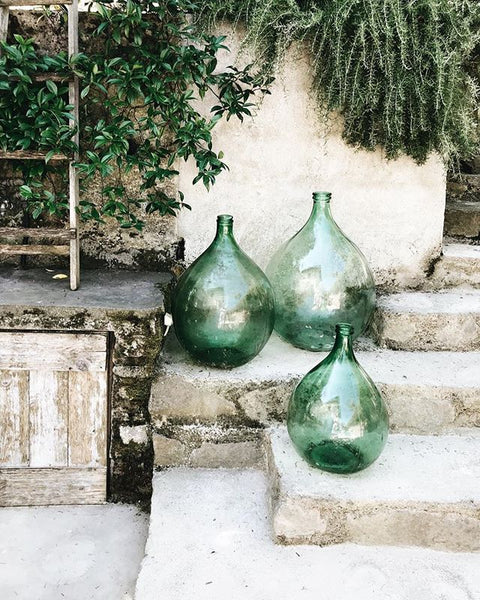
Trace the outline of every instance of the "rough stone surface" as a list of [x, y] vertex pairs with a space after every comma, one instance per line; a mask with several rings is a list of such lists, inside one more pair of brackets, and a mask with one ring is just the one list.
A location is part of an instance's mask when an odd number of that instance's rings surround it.
[[462, 201], [480, 201], [480, 174], [462, 174], [449, 177], [447, 184], [447, 202]]
[[[326, 353], [312, 353], [295, 348], [273, 335], [261, 353], [251, 363], [232, 370], [208, 369], [193, 362], [179, 346], [172, 334], [163, 350], [160, 371], [153, 384], [149, 408], [153, 424], [160, 428], [167, 423], [209, 423], [219, 421], [234, 425], [262, 426], [285, 418], [286, 406], [296, 383], [324, 357]], [[401, 352], [373, 349], [356, 351], [357, 358], [380, 388], [389, 408], [392, 430], [422, 433], [437, 433], [461, 426], [480, 426], [480, 352], [457, 353], [453, 352]], [[368, 347], [364, 341], [356, 346]]]
[[478, 202], [459, 201], [448, 203], [446, 209], [444, 230], [446, 235], [461, 238], [480, 239], [480, 205]]
[[69, 291], [67, 280], [52, 280], [52, 274], [42, 270], [1, 269], [0, 274], [0, 328], [8, 330], [105, 331], [110, 333], [111, 383], [111, 415], [109, 449], [109, 500], [148, 503], [151, 492], [151, 474], [153, 466], [153, 449], [150, 435], [127, 439], [124, 428], [145, 427], [150, 421], [148, 406], [156, 359], [160, 351], [163, 337], [164, 291], [171, 279], [166, 274], [93, 271], [83, 270], [81, 288], [75, 292]]
[[395, 294], [379, 298], [372, 326], [374, 336], [379, 344], [397, 350], [435, 350], [469, 351], [480, 349], [480, 290], [455, 290], [438, 293], [410, 292]]
[[285, 543], [307, 543], [326, 545], [347, 542], [401, 546], [413, 545], [458, 551], [480, 551], [480, 467], [477, 457], [480, 450], [480, 436], [473, 430], [464, 435], [438, 436], [422, 436], [392, 435], [379, 459], [367, 469], [353, 475], [341, 476], [320, 471], [309, 466], [294, 450], [284, 426], [270, 430], [269, 475], [272, 488], [272, 512], [274, 532], [279, 541]]
[[77, 506], [23, 508], [0, 508], [0, 587], [2, 600], [133, 600], [133, 594], [140, 565], [143, 558], [148, 526], [148, 516], [133, 507], [117, 505]]
[[208, 425], [199, 423], [189, 425], [166, 423], [153, 433], [154, 463], [156, 467], [187, 466], [197, 468], [247, 468], [263, 464], [264, 454], [262, 430], [245, 427], [230, 427], [217, 423]]
[[480, 246], [464, 244], [457, 244], [451, 243], [444, 246], [441, 259], [435, 265], [433, 274], [428, 279], [424, 287], [430, 289], [438, 290], [450, 287], [471, 287], [476, 288], [480, 287]]
[[150, 527], [145, 557], [137, 584], [136, 600], [183, 600], [187, 599], [206, 600], [353, 600], [479, 600], [478, 569], [478, 555], [462, 553], [448, 553], [417, 548], [365, 547], [346, 544], [322, 548], [314, 546], [278, 546], [271, 539], [271, 526], [267, 518], [266, 484], [263, 474], [257, 471], [200, 470], [174, 469], [155, 474]]
[[[216, 214], [231, 213], [235, 219], [235, 234], [240, 245], [263, 268], [275, 250], [304, 224], [311, 209], [311, 193], [316, 190], [333, 191], [332, 212], [339, 224], [365, 254], [373, 270], [377, 283], [388, 288], [400, 288], [421, 284], [430, 263], [440, 255], [445, 205], [445, 172], [439, 157], [432, 157], [421, 167], [406, 156], [394, 161], [387, 161], [382, 151], [368, 152], [347, 146], [342, 139], [340, 119], [332, 118], [327, 125], [319, 117], [316, 102], [309, 94], [311, 71], [304, 55], [294, 50], [288, 57], [272, 88], [272, 95], [266, 97], [254, 117], [240, 124], [234, 119], [218, 124], [213, 133], [214, 145], [223, 150], [230, 170], [218, 177], [215, 186], [208, 192], [200, 186], [191, 186], [196, 170], [193, 162], [180, 165], [179, 185], [194, 210], [181, 212], [178, 221], [178, 234], [185, 239], [185, 258], [189, 263], [204, 250], [213, 238]], [[233, 51], [221, 58], [221, 64], [231, 64], [235, 55], [236, 40], [233, 35], [226, 41]]]

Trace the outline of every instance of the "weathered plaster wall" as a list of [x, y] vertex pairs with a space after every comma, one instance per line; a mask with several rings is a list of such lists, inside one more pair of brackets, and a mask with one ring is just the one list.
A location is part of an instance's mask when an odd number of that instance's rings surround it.
[[[224, 151], [230, 171], [219, 176], [216, 184], [209, 193], [200, 184], [190, 185], [194, 175], [194, 164], [182, 165], [179, 185], [194, 210], [182, 212], [178, 220], [178, 234], [185, 238], [186, 261], [190, 262], [207, 247], [214, 233], [216, 215], [222, 213], [234, 214], [237, 239], [245, 251], [264, 268], [277, 247], [301, 227], [310, 212], [312, 190], [325, 190], [333, 192], [332, 208], [334, 216], [340, 225], [365, 254], [372, 267], [378, 284], [388, 287], [414, 286], [420, 283], [431, 262], [440, 255], [445, 203], [445, 172], [440, 160], [433, 156], [424, 166], [418, 166], [407, 157], [387, 162], [381, 152], [355, 151], [341, 140], [339, 120], [328, 124], [323, 123], [309, 94], [310, 76], [305, 58], [298, 52], [289, 56], [272, 89], [255, 116], [241, 124], [233, 120], [220, 123], [214, 131], [214, 146]], [[227, 65], [233, 57], [227, 56]]]

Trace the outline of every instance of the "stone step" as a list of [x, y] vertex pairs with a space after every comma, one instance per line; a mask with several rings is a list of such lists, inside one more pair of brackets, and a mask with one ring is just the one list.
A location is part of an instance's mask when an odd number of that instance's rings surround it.
[[449, 287], [465, 287], [467, 286], [476, 288], [480, 287], [480, 246], [465, 244], [453, 243], [449, 243], [444, 245], [442, 256], [435, 266], [434, 271], [426, 283], [426, 289], [439, 290]]
[[480, 349], [480, 290], [459, 290], [439, 292], [404, 292], [378, 298], [377, 308], [372, 325], [372, 332], [378, 344], [395, 350], [471, 351]]
[[445, 220], [444, 225], [444, 231], [445, 235], [457, 238], [480, 239], [480, 202], [470, 201], [453, 201], [446, 204]]
[[270, 447], [268, 472], [272, 489], [272, 513], [274, 533], [278, 541], [284, 543], [328, 545], [349, 542], [369, 545], [420, 546], [453, 551], [480, 551], [480, 434], [472, 430], [465, 435], [431, 436], [391, 435], [382, 455], [375, 463], [365, 470], [351, 475], [336, 475], [312, 468], [298, 455], [290, 441], [285, 427], [276, 427], [269, 432]]
[[154, 474], [150, 527], [146, 553], [136, 586], [136, 600], [157, 600], [163, 598], [170, 600], [297, 600], [401, 600], [478, 599], [478, 555], [466, 553], [449, 553], [421, 548], [367, 547], [345, 544], [323, 548], [312, 546], [297, 546], [283, 547], [273, 543], [268, 519], [267, 488], [263, 473], [256, 471], [172, 469]]
[[[154, 429], [172, 431], [173, 424], [190, 424], [188, 432], [195, 448], [199, 448], [202, 431], [194, 427], [196, 423], [224, 423], [232, 429], [220, 439], [205, 440], [215, 444], [240, 440], [234, 436], [238, 428], [264, 426], [284, 419], [289, 398], [297, 382], [324, 357], [325, 353], [313, 353], [295, 348], [273, 335], [259, 356], [247, 365], [231, 370], [210, 369], [194, 363], [178, 345], [171, 334], [163, 352], [161, 370], [153, 384], [149, 408]], [[356, 351], [357, 358], [378, 385], [389, 407], [392, 431], [420, 433], [438, 433], [460, 427], [480, 426], [480, 352], [407, 352], [375, 349]], [[173, 449], [171, 444], [176, 444], [177, 460], [186, 459], [187, 450], [177, 440], [169, 445], [164, 436], [158, 438], [157, 465], [163, 465], [161, 454]], [[192, 445], [186, 440], [183, 445]]]

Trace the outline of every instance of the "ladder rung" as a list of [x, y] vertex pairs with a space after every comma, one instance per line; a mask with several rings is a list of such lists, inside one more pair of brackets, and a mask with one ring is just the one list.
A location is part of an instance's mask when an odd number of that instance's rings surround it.
[[[74, 78], [73, 75], [56, 73], [45, 73], [29, 74], [30, 78], [35, 82], [53, 81], [54, 82], [68, 82], [73, 81]], [[22, 78], [11, 75], [8, 79], [12, 81], [18, 81]]]
[[6, 227], [0, 227], [0, 239], [5, 238], [10, 238], [17, 239], [27, 237], [34, 240], [43, 239], [51, 239], [68, 244], [71, 238], [75, 236], [75, 230], [59, 228], [28, 228]]
[[68, 5], [72, 4], [72, 0], [0, 0], [0, 6], [31, 7], [43, 5]]
[[0, 255], [46, 255], [65, 256], [69, 256], [70, 250], [68, 246], [52, 245], [12, 245], [0, 244]]
[[[11, 160], [44, 160], [49, 152], [29, 151], [17, 150], [19, 151], [0, 151], [0, 159]], [[71, 159], [63, 154], [55, 154], [49, 159], [52, 161], [67, 161]]]

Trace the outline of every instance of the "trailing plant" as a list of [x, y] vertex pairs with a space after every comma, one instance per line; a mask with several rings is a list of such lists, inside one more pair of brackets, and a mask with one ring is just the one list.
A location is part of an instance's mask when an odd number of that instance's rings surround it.
[[[252, 67], [217, 69], [217, 53], [226, 48], [223, 37], [197, 32], [190, 22], [190, 15], [198, 9], [192, 0], [117, 0], [114, 4], [103, 0], [94, 4], [96, 25], [93, 36], [99, 39], [99, 52], [79, 54], [70, 61], [63, 54], [53, 57], [41, 56], [32, 41], [15, 35], [15, 44], [1, 44], [0, 71], [0, 148], [4, 150], [42, 150], [48, 152], [45, 162], [23, 162], [21, 166], [25, 180], [21, 191], [35, 217], [46, 211], [57, 215], [66, 209], [65, 195], [52, 189], [56, 170], [49, 161], [55, 153], [73, 154], [75, 150], [67, 85], [34, 81], [34, 75], [43, 72], [77, 73], [81, 81], [80, 159], [77, 164], [84, 190], [95, 177], [102, 180], [102, 203], [100, 207], [84, 195], [79, 207], [83, 219], [115, 218], [122, 227], [143, 228], [142, 209], [147, 213], [174, 214], [186, 204], [182, 192], [169, 193], [167, 183], [178, 175], [177, 161], [192, 158], [198, 171], [193, 183], [200, 181], [208, 188], [215, 183], [216, 178], [227, 166], [213, 146], [211, 132], [220, 119], [236, 117], [241, 120], [250, 113], [255, 96], [267, 93], [268, 78], [254, 74]], [[138, 173], [140, 188], [138, 195], [130, 196], [125, 179], [131, 173]], [[206, 114], [199, 109], [198, 100], [208, 101], [210, 109]]]
[[198, 21], [204, 27], [210, 27], [223, 18], [245, 22], [247, 29], [245, 44], [254, 48], [258, 62], [266, 73], [271, 73], [293, 42], [303, 42], [309, 51], [312, 68], [313, 87], [320, 109], [327, 113], [338, 110], [344, 118], [343, 135], [348, 144], [371, 150], [381, 145], [390, 159], [404, 153], [421, 163], [433, 152], [437, 152], [449, 163], [479, 151], [477, 131], [479, 78], [466, 68], [480, 34], [479, 22], [480, 4], [474, 0], [202, 0]]

